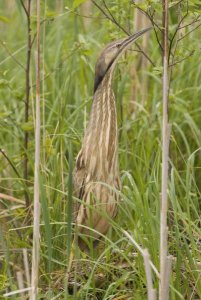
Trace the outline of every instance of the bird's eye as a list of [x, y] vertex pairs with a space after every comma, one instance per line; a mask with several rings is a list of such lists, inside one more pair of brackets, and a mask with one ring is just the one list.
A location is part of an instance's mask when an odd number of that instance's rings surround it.
[[117, 47], [119, 48], [121, 45], [121, 43], [117, 43], [116, 46]]

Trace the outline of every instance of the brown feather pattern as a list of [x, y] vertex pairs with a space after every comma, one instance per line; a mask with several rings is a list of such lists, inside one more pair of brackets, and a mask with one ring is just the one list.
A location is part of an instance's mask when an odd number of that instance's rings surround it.
[[113, 91], [111, 87], [112, 75], [112, 71], [108, 71], [103, 80], [100, 84], [95, 93], [88, 125], [84, 137], [81, 149], [76, 160], [76, 164], [73, 176], [74, 178], [74, 195], [84, 202], [80, 204], [75, 200], [74, 209], [74, 220], [77, 225], [78, 231], [78, 241], [79, 247], [86, 252], [88, 249], [87, 245], [79, 234], [87, 235], [94, 238], [96, 242], [100, 238], [100, 234], [106, 234], [110, 225], [108, 218], [114, 219], [117, 211], [118, 194], [114, 191], [120, 189], [120, 183], [118, 167], [118, 156], [117, 152], [118, 146], [117, 116], [115, 99]]

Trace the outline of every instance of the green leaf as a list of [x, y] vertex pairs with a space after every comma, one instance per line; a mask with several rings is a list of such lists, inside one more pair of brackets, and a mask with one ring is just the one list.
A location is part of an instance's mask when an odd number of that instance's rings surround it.
[[178, 1], [174, 1], [170, 3], [169, 4], [169, 8], [174, 7], [172, 6], [178, 5]]
[[159, 66], [153, 68], [153, 73], [157, 75], [161, 75], [163, 71], [163, 67]]
[[81, 5], [83, 3], [87, 1], [85, 0], [74, 0], [73, 5], [73, 7], [74, 9]]
[[10, 83], [8, 80], [4, 79], [0, 79], [0, 87], [2, 88], [5, 87], [3, 88], [8, 87], [9, 87]]
[[27, 132], [33, 131], [34, 129], [34, 127], [33, 122], [26, 122], [22, 123], [20, 127], [21, 127], [21, 129]]
[[0, 21], [6, 23], [10, 23], [10, 19], [4, 16], [0, 15]]
[[7, 117], [12, 113], [9, 111], [0, 111], [0, 120], [2, 117], [2, 119]]
[[46, 18], [52, 18], [58, 16], [58, 13], [54, 11], [48, 11], [50, 10], [46, 11], [46, 16], [45, 14]]

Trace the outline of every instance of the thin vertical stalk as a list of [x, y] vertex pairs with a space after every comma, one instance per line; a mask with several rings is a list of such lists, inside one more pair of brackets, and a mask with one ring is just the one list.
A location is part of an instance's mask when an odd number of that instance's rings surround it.
[[168, 0], [163, 0], [163, 109], [162, 132], [162, 184], [161, 188], [162, 192], [161, 197], [161, 205], [160, 228], [160, 277], [159, 300], [167, 300], [169, 291], [166, 275], [168, 266], [167, 262], [168, 260], [167, 256], [168, 252], [168, 233], [167, 222], [168, 200], [168, 191], [167, 193], [168, 185], [168, 168], [169, 150], [170, 130], [170, 126], [168, 122], [168, 95], [169, 91], [168, 68]]
[[158, 278], [159, 276], [159, 274], [156, 268], [152, 262], [151, 262], [149, 253], [147, 249], [143, 249], [133, 238], [127, 231], [123, 230], [124, 235], [126, 236], [137, 249], [141, 254], [143, 256], [144, 262], [145, 271], [147, 284], [147, 292], [148, 300], [156, 300], [157, 294], [157, 293], [156, 289], [153, 288], [153, 284], [152, 269], [153, 269]]
[[153, 283], [152, 272], [151, 267], [149, 261], [150, 261], [150, 257], [149, 253], [147, 249], [144, 249], [143, 252], [143, 256], [145, 269], [147, 284], [147, 290], [148, 300], [156, 300], [156, 291], [153, 287]]
[[91, 21], [90, 17], [92, 14], [92, 4], [91, 0], [89, 0], [85, 2], [81, 5], [81, 10], [83, 17], [83, 21], [84, 29], [86, 30], [90, 27]]
[[[26, 282], [28, 287], [30, 287], [31, 282], [30, 279], [30, 272], [29, 263], [27, 250], [25, 247], [23, 250], [23, 255], [24, 267]], [[31, 291], [29, 291], [29, 300], [31, 297]]]
[[[16, 271], [16, 276], [18, 284], [19, 290], [23, 290], [22, 291], [24, 290], [24, 286], [23, 275], [22, 271], [18, 271], [17, 273]], [[25, 297], [25, 293], [21, 292], [20, 300], [21, 298], [21, 300], [25, 300], [26, 299]]]
[[[43, 48], [42, 55], [42, 79], [41, 77], [42, 85], [42, 142], [43, 146], [42, 159], [43, 166], [45, 166], [46, 153], [44, 145], [45, 145], [46, 141], [46, 137], [45, 133], [46, 131], [45, 116], [45, 100], [46, 102], [45, 93], [45, 55], [45, 48], [46, 46], [45, 41], [46, 43], [45, 38], [44, 38], [42, 48]], [[46, 21], [43, 25], [42, 29], [43, 31], [42, 33], [43, 37], [47, 36], [46, 35]], [[43, 3], [44, 7], [44, 11], [43, 18], [45, 21], [46, 15], [46, 0], [44, 0]]]
[[[148, 67], [148, 60], [144, 57], [146, 56], [138, 56], [135, 58], [135, 62], [131, 65], [130, 72], [131, 77], [132, 81], [130, 103], [130, 111], [129, 113], [133, 116], [135, 116], [137, 105], [136, 107], [136, 103], [140, 101], [140, 99], [143, 106], [145, 105], [148, 94], [148, 77], [145, 73]], [[146, 28], [150, 26], [150, 21], [146, 15], [140, 10], [136, 7], [134, 10], [134, 32], [137, 32], [144, 28]], [[143, 50], [146, 54], [148, 52], [148, 48], [150, 32], [149, 31], [146, 35], [142, 36], [142, 42]], [[144, 1], [140, 0], [136, 0], [134, 5], [140, 5]]]
[[65, 287], [66, 285], [65, 292], [65, 299], [67, 299], [68, 292], [68, 288], [69, 278], [71, 270], [72, 264], [74, 257], [74, 248], [75, 242], [71, 243], [72, 237], [72, 214], [73, 208], [72, 204], [73, 198], [72, 199], [73, 193], [73, 179], [72, 174], [73, 170], [73, 166], [72, 161], [73, 163], [72, 145], [70, 141], [69, 148], [69, 169], [68, 188], [68, 194], [67, 213], [67, 238], [68, 236], [67, 245], [67, 258], [68, 264], [66, 276], [65, 281]]
[[[25, 105], [24, 120], [26, 124], [29, 120], [29, 112], [30, 92], [30, 74], [31, 54], [32, 43], [31, 36], [31, 0], [27, 0], [27, 9], [24, 4], [23, 0], [21, 0], [21, 3], [27, 18], [27, 56], [25, 73], [26, 79], [26, 86]], [[24, 137], [24, 159], [23, 163], [24, 167], [24, 175], [25, 185], [27, 184], [28, 176], [28, 155], [27, 157], [28, 150], [29, 132], [25, 130]], [[29, 207], [30, 203], [30, 201], [28, 193], [26, 187], [25, 189], [25, 195], [26, 207]]]
[[36, 4], [37, 16], [37, 23], [36, 46], [36, 111], [35, 134], [35, 158], [34, 181], [34, 215], [33, 234], [33, 238], [32, 261], [32, 268], [31, 283], [32, 287], [31, 296], [31, 300], [37, 300], [38, 290], [39, 254], [39, 250], [40, 243], [39, 239], [40, 229], [40, 210], [39, 187], [39, 178], [40, 156], [40, 0], [37, 0]]

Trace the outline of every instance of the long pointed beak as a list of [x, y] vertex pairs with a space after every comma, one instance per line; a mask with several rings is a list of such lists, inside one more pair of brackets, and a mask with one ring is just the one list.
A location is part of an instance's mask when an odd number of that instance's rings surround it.
[[151, 27], [144, 29], [134, 34], [123, 40], [122, 39], [122, 44], [119, 50], [120, 50], [120, 54], [123, 50], [126, 50], [128, 46], [137, 40], [140, 36], [149, 31], [153, 28]]
[[151, 27], [144, 29], [124, 39], [120, 40], [119, 40], [115, 43], [119, 46], [119, 50], [116, 56], [112, 62], [111, 63], [108, 69], [110, 68], [114, 69], [116, 63], [121, 56], [130, 46], [133, 42], [134, 42], [141, 36], [145, 33], [151, 30], [153, 28]]
[[[96, 65], [95, 81], [94, 88], [94, 92], [95, 92], [98, 86], [103, 79], [108, 70], [110, 70], [112, 74], [112, 71], [113, 73], [115, 67], [118, 60], [125, 51], [129, 48], [131, 44], [137, 40], [140, 36], [152, 29], [152, 26], [148, 28], [144, 29], [126, 38], [122, 39], [120, 39], [109, 44], [103, 51]], [[111, 53], [109, 52], [114, 48], [115, 48], [114, 52], [115, 54], [112, 53], [112, 60], [109, 55], [109, 61], [110, 62], [106, 61], [107, 56], [107, 52]]]

